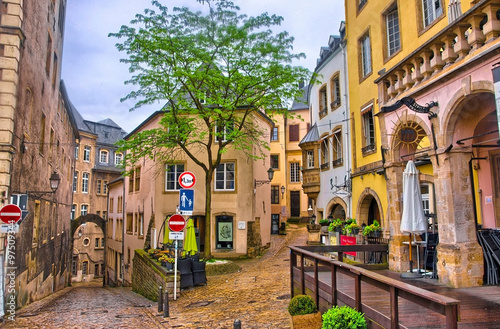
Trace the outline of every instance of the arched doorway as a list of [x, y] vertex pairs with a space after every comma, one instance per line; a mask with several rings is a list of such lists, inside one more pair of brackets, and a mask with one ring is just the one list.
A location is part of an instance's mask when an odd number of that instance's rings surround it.
[[106, 233], [105, 220], [96, 214], [88, 214], [71, 221], [71, 257], [70, 272], [72, 277], [68, 283], [74, 282], [87, 281], [102, 277], [104, 286], [106, 283]]
[[382, 220], [383, 217], [381, 204], [380, 200], [375, 192], [371, 189], [367, 188], [363, 193], [360, 198], [360, 202], [358, 206], [358, 210], [357, 212], [358, 216], [357, 221], [359, 225], [368, 225], [372, 224], [374, 220], [377, 220], [381, 226], [385, 226]]

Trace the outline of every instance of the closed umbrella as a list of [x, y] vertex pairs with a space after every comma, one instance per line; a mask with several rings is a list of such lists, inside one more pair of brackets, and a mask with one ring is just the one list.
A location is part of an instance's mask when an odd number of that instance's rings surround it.
[[171, 217], [167, 217], [164, 222], [164, 233], [163, 244], [166, 245], [171, 245], [173, 241], [174, 240], [169, 239], [169, 234], [170, 230], [168, 224], [169, 218]]
[[188, 253], [186, 254], [192, 255], [196, 254], [198, 251], [196, 239], [194, 223], [192, 218], [190, 218], [187, 223], [186, 228], [186, 232], [184, 246], [184, 250]]
[[400, 230], [403, 233], [409, 233], [410, 239], [409, 245], [410, 265], [410, 273], [404, 273], [402, 276], [407, 278], [412, 277], [419, 277], [420, 273], [413, 273], [412, 248], [412, 234], [419, 234], [427, 231], [427, 223], [424, 212], [420, 190], [419, 173], [414, 163], [410, 159], [403, 173], [403, 210]]

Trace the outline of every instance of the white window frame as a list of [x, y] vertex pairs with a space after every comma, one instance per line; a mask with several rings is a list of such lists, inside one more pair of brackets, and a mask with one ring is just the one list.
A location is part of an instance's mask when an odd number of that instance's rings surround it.
[[364, 145], [362, 146], [366, 147], [370, 145], [375, 145], [375, 128], [373, 111], [373, 107], [374, 106], [370, 105], [368, 110], [362, 112], [363, 133], [364, 139]]
[[89, 208], [88, 204], [81, 204], [80, 211], [80, 216], [83, 216], [89, 213]]
[[[173, 164], [171, 163], [165, 165], [165, 185], [164, 187], [165, 191], [177, 191], [181, 189], [181, 187], [178, 181], [179, 177], [182, 173], [186, 171], [185, 164], [181, 163], [177, 164]], [[173, 166], [174, 168], [174, 173], [175, 181], [172, 181], [169, 176], [168, 166]], [[171, 184], [174, 183], [174, 187], [173, 189], [168, 187], [169, 183]], [[179, 166], [182, 166], [182, 170], [181, 172]]]
[[115, 166], [118, 166], [122, 164], [123, 158], [123, 154], [119, 152], [115, 153], [115, 160], [114, 162]]
[[82, 175], [82, 193], [88, 193], [89, 189], [90, 174], [87, 172], [83, 172]]
[[[224, 125], [223, 130], [224, 128], [224, 132], [221, 137], [217, 135], [219, 132], [219, 127], [216, 121], [215, 126], [215, 141], [218, 142], [220, 141], [225, 142], [227, 141], [227, 137], [234, 128], [234, 122], [226, 122]], [[232, 126], [232, 130], [231, 131], [228, 127], [228, 125]], [[222, 137], [222, 141], [221, 139]]]
[[78, 160], [79, 158], [79, 145], [76, 145], [75, 148], [75, 160]]
[[83, 161], [86, 162], [90, 162], [91, 152], [91, 147], [87, 145], [85, 147], [84, 145], [83, 157]]
[[109, 152], [106, 150], [100, 150], [99, 155], [99, 162], [107, 164], [109, 159]]
[[314, 168], [314, 151], [312, 150], [308, 150], [307, 153], [307, 158], [308, 168]]
[[[342, 133], [341, 129], [337, 129], [339, 130], [334, 131], [332, 135], [332, 148], [334, 152], [333, 153], [333, 161], [337, 160], [342, 159], [343, 148], [342, 143]], [[339, 138], [340, 135], [340, 140]]]
[[290, 162], [290, 183], [300, 183], [300, 163], [298, 162]]
[[78, 186], [79, 172], [77, 171], [74, 172], [73, 181], [73, 192], [76, 193], [77, 193], [78, 189]]
[[371, 73], [372, 72], [371, 59], [371, 44], [370, 37], [369, 33], [365, 34], [360, 41], [360, 45], [362, 69], [362, 76], [365, 77]]
[[425, 28], [434, 22], [437, 18], [443, 14], [443, 5], [441, 0], [422, 0], [422, 6], [423, 24], [424, 28]]
[[[234, 191], [236, 183], [235, 168], [235, 162], [226, 162], [221, 164], [215, 169], [214, 189], [216, 191]], [[222, 184], [222, 187], [219, 185]], [[232, 168], [229, 167], [232, 166]], [[231, 185], [232, 182], [232, 187]]]
[[401, 46], [400, 36], [399, 21], [398, 8], [396, 4], [395, 6], [388, 11], [385, 17], [386, 19], [387, 46], [388, 55], [391, 56], [399, 50]]
[[72, 204], [71, 213], [71, 220], [77, 219], [76, 218], [76, 210], [77, 204]]
[[329, 138], [327, 137], [323, 139], [322, 138], [320, 147], [321, 153], [321, 165], [325, 164], [329, 164], [330, 160], [329, 143]]

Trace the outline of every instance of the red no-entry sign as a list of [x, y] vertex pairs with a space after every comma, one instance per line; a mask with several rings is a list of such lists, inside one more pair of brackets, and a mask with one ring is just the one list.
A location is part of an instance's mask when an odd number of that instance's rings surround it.
[[9, 224], [13, 221], [15, 223], [21, 218], [22, 214], [21, 210], [17, 205], [11, 204], [7, 204], [9, 205], [6, 205], [0, 209], [0, 220], [4, 222], [5, 223]]
[[168, 222], [168, 225], [171, 231], [176, 232], [181, 232], [184, 228], [186, 224], [186, 222], [183, 216], [179, 215], [175, 215], [171, 216]]

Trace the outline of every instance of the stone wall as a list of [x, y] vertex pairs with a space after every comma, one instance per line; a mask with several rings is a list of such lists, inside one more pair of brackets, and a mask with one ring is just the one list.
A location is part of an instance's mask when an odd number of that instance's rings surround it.
[[[151, 300], [158, 301], [159, 287], [162, 286], [164, 290], [166, 286], [169, 294], [169, 299], [173, 299], [174, 279], [174, 272], [167, 272], [164, 268], [157, 264], [150, 258], [146, 252], [140, 249], [136, 249], [134, 253], [132, 279], [132, 290], [137, 293], [138, 293]], [[177, 275], [177, 296], [180, 296], [180, 274]]]

